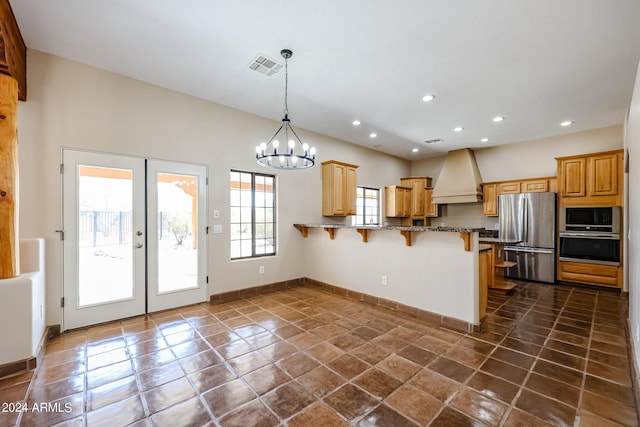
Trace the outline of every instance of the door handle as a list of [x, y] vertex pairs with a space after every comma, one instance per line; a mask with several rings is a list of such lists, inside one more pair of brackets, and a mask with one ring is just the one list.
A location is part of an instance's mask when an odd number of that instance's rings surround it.
[[138, 248], [142, 248], [143, 246], [143, 244], [141, 243], [137, 243], [135, 247]]
[[143, 234], [143, 232], [141, 231], [137, 231], [136, 234], [138, 236], [142, 236]]

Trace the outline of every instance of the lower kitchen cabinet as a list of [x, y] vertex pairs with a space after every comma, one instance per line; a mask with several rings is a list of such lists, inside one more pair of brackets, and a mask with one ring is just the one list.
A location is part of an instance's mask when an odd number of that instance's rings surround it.
[[610, 287], [621, 289], [623, 284], [622, 281], [622, 267], [587, 263], [559, 261], [557, 269], [557, 279], [560, 281]]

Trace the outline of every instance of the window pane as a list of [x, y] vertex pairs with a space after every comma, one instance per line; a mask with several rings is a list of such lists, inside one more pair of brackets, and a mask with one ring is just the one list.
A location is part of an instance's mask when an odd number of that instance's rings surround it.
[[379, 225], [379, 198], [380, 191], [377, 189], [362, 187], [357, 187], [357, 199], [356, 201], [357, 211], [356, 215], [352, 217], [352, 225]]
[[231, 259], [275, 254], [275, 177], [270, 175], [244, 172], [232, 171], [230, 180], [231, 214], [230, 228], [231, 252]]

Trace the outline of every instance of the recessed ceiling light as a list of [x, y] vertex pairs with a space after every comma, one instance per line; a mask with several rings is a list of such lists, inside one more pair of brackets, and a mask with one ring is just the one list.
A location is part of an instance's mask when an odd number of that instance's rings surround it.
[[370, 133], [369, 137], [372, 138], [376, 138], [377, 136], [377, 134], [375, 133]]
[[571, 125], [575, 122], [571, 120], [567, 120], [562, 122], [561, 121], [560, 126], [565, 127], [571, 126]]
[[455, 130], [453, 131], [457, 132], [461, 132], [464, 128], [460, 126], [457, 127], [453, 129]]
[[504, 120], [506, 118], [502, 116], [497, 116], [492, 119], [493, 122], [500, 122]]
[[427, 94], [429, 95], [425, 95], [422, 99], [423, 102], [429, 102], [435, 99], [435, 95], [431, 94]]
[[480, 141], [484, 143], [489, 141], [489, 138], [485, 138], [487, 137], [483, 138], [480, 140]]
[[358, 120], [354, 120], [352, 123], [353, 126], [358, 126], [362, 123]]
[[413, 152], [415, 153], [419, 151], [419, 149], [417, 148], [413, 148], [412, 151]]

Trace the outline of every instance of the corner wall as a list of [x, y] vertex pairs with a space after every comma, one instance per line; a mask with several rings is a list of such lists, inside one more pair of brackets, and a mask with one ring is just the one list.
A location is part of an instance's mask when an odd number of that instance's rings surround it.
[[[625, 139], [626, 157], [628, 161], [628, 172], [627, 203], [626, 210], [628, 214], [626, 220], [628, 227], [628, 253], [627, 258], [629, 299], [630, 323], [630, 332], [632, 336], [635, 352], [636, 373], [640, 373], [640, 337], [637, 332], [640, 327], [640, 204], [640, 64], [639, 67], [627, 121]], [[638, 377], [635, 382], [638, 384]]]

